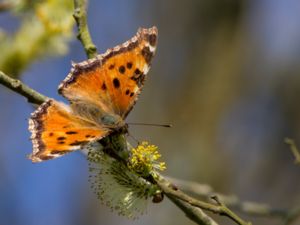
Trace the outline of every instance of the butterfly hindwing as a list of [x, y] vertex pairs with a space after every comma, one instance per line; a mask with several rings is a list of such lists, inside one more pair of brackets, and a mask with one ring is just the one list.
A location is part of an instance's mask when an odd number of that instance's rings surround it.
[[100, 139], [108, 134], [108, 130], [97, 125], [90, 121], [84, 119], [73, 114], [69, 107], [54, 100], [50, 99], [41, 105], [31, 116], [29, 123], [29, 129], [32, 134], [33, 152], [29, 157], [33, 162], [37, 162], [58, 157], [72, 151], [79, 149], [84, 145], [95, 140]]
[[132, 108], [137, 99], [142, 87], [151, 63], [152, 58], [155, 52], [157, 41], [157, 29], [154, 27], [149, 29], [139, 29], [138, 33], [130, 40], [112, 49], [94, 59], [85, 61], [74, 65], [72, 70], [65, 80], [59, 85], [59, 92], [72, 103], [81, 102], [89, 102], [99, 107], [104, 112], [117, 114], [124, 119]]

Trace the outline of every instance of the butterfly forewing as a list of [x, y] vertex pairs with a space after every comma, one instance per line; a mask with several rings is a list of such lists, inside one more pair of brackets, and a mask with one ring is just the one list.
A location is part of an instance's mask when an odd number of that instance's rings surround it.
[[149, 69], [151, 61], [155, 51], [157, 42], [157, 29], [155, 27], [148, 29], [139, 29], [138, 33], [130, 40], [112, 49], [92, 60], [85, 61], [79, 64], [75, 64], [72, 71], [59, 87], [59, 92], [72, 103], [81, 102], [89, 102], [100, 107], [98, 108], [107, 113], [113, 113], [120, 116], [124, 119], [131, 109], [137, 99]]

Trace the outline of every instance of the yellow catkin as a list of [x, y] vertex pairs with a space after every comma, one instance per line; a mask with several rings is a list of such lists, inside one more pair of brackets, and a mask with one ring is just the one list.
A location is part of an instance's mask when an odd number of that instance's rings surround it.
[[166, 165], [165, 162], [158, 162], [158, 161], [161, 157], [161, 156], [158, 151], [158, 147], [154, 145], [149, 145], [149, 143], [145, 141], [139, 145], [131, 150], [132, 154], [132, 155], [129, 162], [129, 168], [139, 173], [149, 173], [154, 171], [152, 170], [158, 170], [162, 171], [166, 169]]

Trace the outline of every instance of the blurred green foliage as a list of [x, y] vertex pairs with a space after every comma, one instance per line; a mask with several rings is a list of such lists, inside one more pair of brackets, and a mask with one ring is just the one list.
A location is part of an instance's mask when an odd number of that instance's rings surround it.
[[0, 30], [0, 47], [1, 51], [0, 58], [0, 70], [11, 76], [16, 77], [33, 62], [50, 55], [62, 55], [67, 53], [68, 49], [68, 44], [73, 36], [73, 30], [74, 21], [72, 16], [73, 8], [73, 2], [66, 0], [53, 0], [37, 1], [15, 0], [11, 0], [11, 5], [10, 12], [21, 21], [18, 28], [12, 35], [3, 30]]

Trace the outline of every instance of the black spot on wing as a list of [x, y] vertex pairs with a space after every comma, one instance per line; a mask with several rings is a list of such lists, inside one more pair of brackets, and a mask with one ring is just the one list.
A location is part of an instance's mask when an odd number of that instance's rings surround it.
[[149, 35], [149, 42], [151, 46], [155, 46], [157, 42], [157, 35], [156, 34], [153, 34]]
[[122, 65], [122, 66], [119, 67], [119, 72], [122, 74], [124, 74], [126, 70], [125, 68], [126, 67]]
[[142, 73], [137, 67], [134, 72], [137, 76], [138, 75]]
[[51, 154], [56, 155], [61, 155], [71, 152], [68, 150], [53, 150], [52, 149]]
[[107, 87], [104, 81], [101, 87], [101, 89], [105, 91], [106, 89], [107, 91]]
[[141, 75], [135, 75], [130, 78], [131, 80], [135, 81], [138, 87], [141, 87], [144, 83], [145, 79], [145, 75], [143, 74], [139, 74]]
[[57, 140], [60, 141], [67, 139], [65, 138], [67, 137], [60, 136], [62, 137], [58, 137]]
[[113, 84], [115, 88], [119, 88], [120, 86], [120, 82], [118, 78], [114, 78], [113, 80]]
[[145, 47], [141, 50], [143, 51], [141, 52], [146, 62], [149, 64], [153, 56], [153, 53], [151, 52], [149, 47]]
[[68, 144], [71, 146], [78, 146], [83, 145], [89, 142], [87, 141], [75, 141], [75, 142]]
[[131, 69], [133, 65], [132, 62], [128, 62], [126, 65], [127, 68], [130, 69]]
[[37, 157], [42, 160], [49, 160], [54, 158], [54, 156], [48, 155], [38, 155]]
[[75, 131], [66, 131], [68, 132], [64, 132], [69, 135], [76, 134], [78, 133]]

